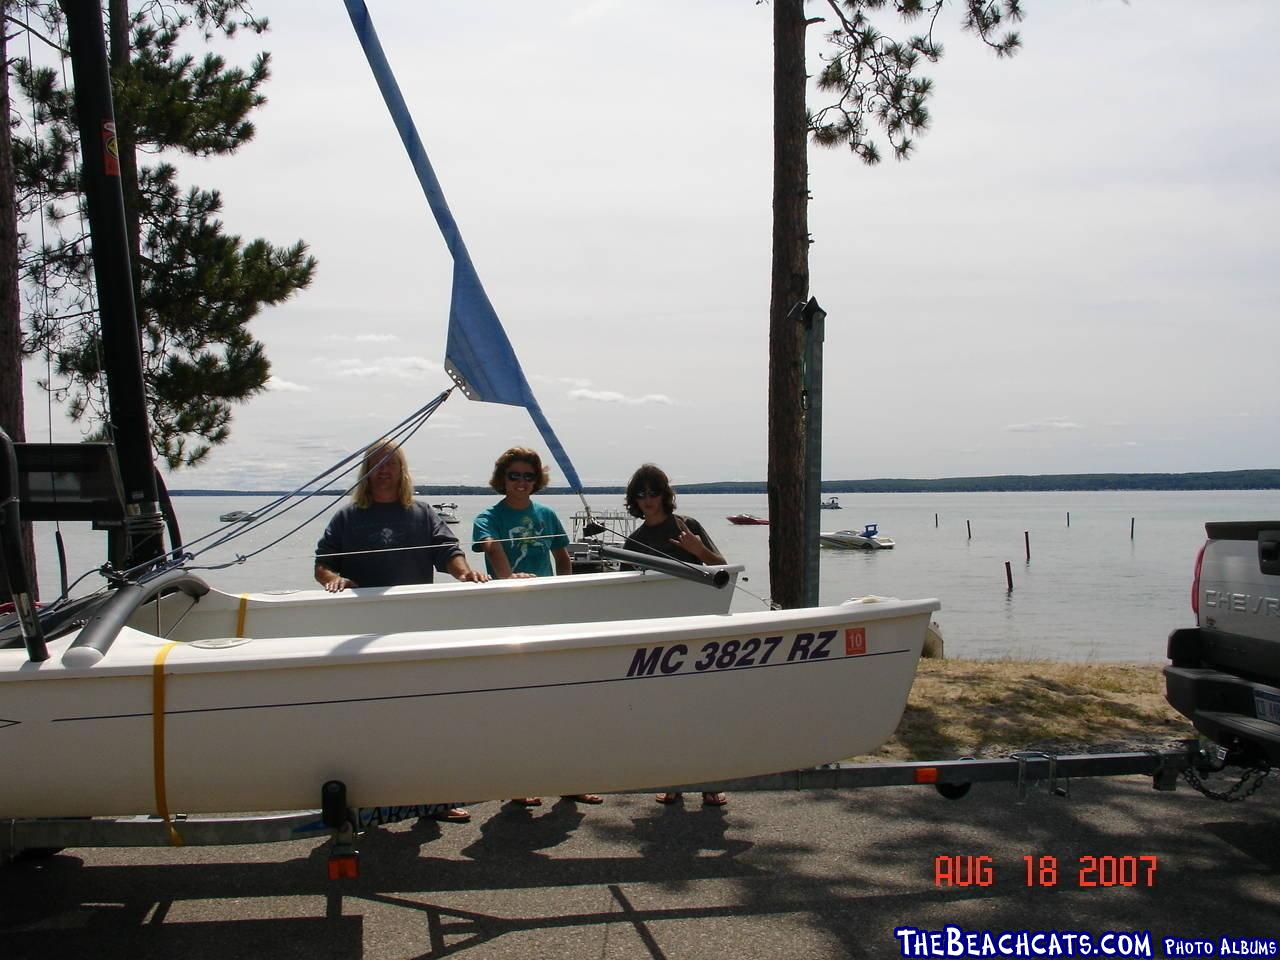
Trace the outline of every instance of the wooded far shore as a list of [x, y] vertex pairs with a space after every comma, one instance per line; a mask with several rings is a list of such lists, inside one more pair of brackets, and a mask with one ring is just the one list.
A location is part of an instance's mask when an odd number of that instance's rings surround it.
[[[1046, 491], [1134, 491], [1249, 490], [1280, 489], [1280, 469], [1247, 470], [1183, 473], [1162, 473], [1019, 475], [926, 479], [825, 480], [820, 489], [824, 495], [852, 493], [952, 493]], [[690, 494], [766, 494], [767, 488], [764, 481], [719, 481], [715, 482], [676, 484], [678, 492]], [[494, 494], [487, 485], [417, 485], [416, 494], [426, 497]], [[289, 491], [252, 489], [174, 489], [169, 492], [175, 496], [266, 496], [281, 495]], [[584, 493], [590, 495], [623, 495], [626, 484], [584, 486]], [[548, 494], [572, 494], [568, 487], [552, 486], [543, 491]], [[327, 491], [339, 496], [342, 490]]]

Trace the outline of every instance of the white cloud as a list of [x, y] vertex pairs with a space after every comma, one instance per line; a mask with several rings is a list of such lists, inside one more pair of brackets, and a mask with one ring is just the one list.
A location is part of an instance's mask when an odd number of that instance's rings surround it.
[[339, 334], [330, 334], [325, 339], [331, 341], [351, 343], [382, 343], [399, 341], [399, 337], [393, 334], [361, 334], [357, 335]]
[[281, 379], [275, 376], [270, 376], [266, 384], [266, 388], [271, 391], [282, 392], [311, 392], [312, 388], [308, 386]]
[[338, 361], [336, 374], [341, 377], [367, 379], [365, 378], [384, 377], [407, 380], [424, 380], [428, 374], [443, 374], [443, 367], [440, 363], [418, 356], [406, 357], [385, 357], [372, 361], [365, 361], [349, 358]]
[[1008, 432], [1043, 432], [1059, 430], [1071, 430], [1082, 429], [1082, 425], [1064, 417], [1054, 417], [1031, 422], [1006, 425], [1003, 429]]
[[591, 384], [591, 380], [587, 378], [569, 377], [554, 377], [536, 374], [529, 378], [536, 382], [554, 385], [568, 385], [577, 388], [588, 388]]
[[585, 400], [606, 403], [620, 403], [632, 405], [651, 403], [674, 405], [674, 401], [668, 396], [664, 394], [649, 394], [639, 397], [630, 397], [615, 391], [606, 391], [581, 388], [569, 391], [568, 397], [579, 400]]

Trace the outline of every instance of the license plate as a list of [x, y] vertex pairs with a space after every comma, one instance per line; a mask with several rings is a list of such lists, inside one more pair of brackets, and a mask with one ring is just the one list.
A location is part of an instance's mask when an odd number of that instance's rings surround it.
[[1255, 709], [1257, 718], [1271, 722], [1280, 724], [1280, 695], [1273, 694], [1268, 692], [1255, 690], [1254, 694], [1255, 700]]

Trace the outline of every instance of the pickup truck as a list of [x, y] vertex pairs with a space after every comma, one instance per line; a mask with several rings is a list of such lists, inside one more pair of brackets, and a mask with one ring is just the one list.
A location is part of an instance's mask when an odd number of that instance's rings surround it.
[[1190, 720], [1200, 733], [1223, 749], [1225, 763], [1251, 767], [1280, 766], [1280, 521], [1206, 523], [1207, 540], [1197, 556], [1191, 596], [1197, 627], [1173, 630], [1167, 643], [1169, 663], [1164, 669], [1167, 701]]

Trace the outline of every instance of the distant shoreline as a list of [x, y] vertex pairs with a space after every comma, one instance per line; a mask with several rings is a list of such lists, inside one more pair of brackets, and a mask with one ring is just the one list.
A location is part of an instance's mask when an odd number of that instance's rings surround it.
[[[1219, 491], [1280, 489], [1280, 470], [1260, 469], [1255, 470], [1179, 473], [1016, 475], [929, 479], [826, 480], [821, 483], [821, 494], [887, 493], [1056, 492], [1117, 491]], [[764, 481], [721, 481], [717, 482], [676, 484], [678, 491], [689, 494], [766, 494], [767, 487]], [[493, 490], [486, 485], [425, 485], [416, 488], [417, 494], [423, 497], [493, 495]], [[170, 491], [171, 496], [279, 496], [289, 491], [280, 490], [175, 489]], [[583, 492], [588, 495], [623, 495], [626, 484], [586, 486]], [[548, 494], [572, 494], [570, 487], [554, 486], [543, 491]], [[342, 491], [333, 491], [330, 495], [340, 496]]]

